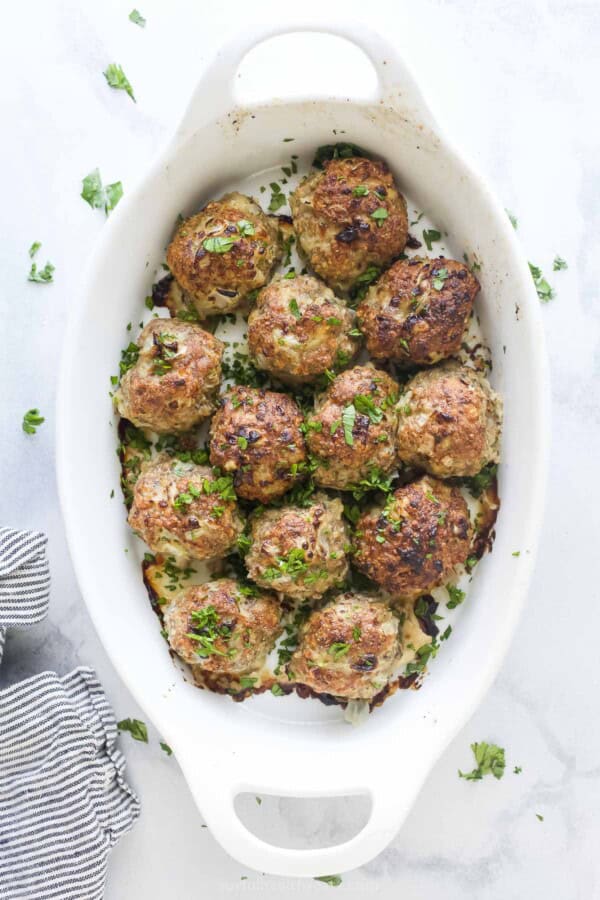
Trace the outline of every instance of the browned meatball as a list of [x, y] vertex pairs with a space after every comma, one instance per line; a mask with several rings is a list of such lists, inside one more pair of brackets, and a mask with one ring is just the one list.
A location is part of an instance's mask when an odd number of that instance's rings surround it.
[[395, 262], [368, 291], [357, 311], [358, 322], [366, 337], [366, 347], [374, 359], [391, 359], [404, 366], [433, 364], [457, 352], [476, 296], [480, 288], [479, 283], [467, 266], [459, 262], [441, 257], [434, 259], [413, 258]]
[[501, 413], [501, 402], [484, 377], [472, 369], [455, 361], [449, 361], [437, 367], [418, 373], [405, 386], [399, 402], [399, 422], [397, 444], [399, 458], [404, 462], [422, 469], [441, 478], [456, 476], [474, 476], [489, 462], [498, 462]]
[[391, 174], [385, 163], [357, 157], [327, 161], [324, 171], [315, 173], [302, 182], [290, 197], [290, 206], [299, 243], [314, 270], [334, 289], [347, 291], [370, 265], [383, 266], [402, 252], [406, 243], [408, 226], [405, 200], [398, 191]]
[[170, 645], [177, 655], [189, 664], [198, 665], [206, 672], [224, 674], [239, 674], [260, 670], [281, 631], [281, 608], [274, 595], [245, 587], [232, 579], [224, 578], [199, 585], [194, 585], [175, 595], [163, 610], [165, 627]]
[[120, 414], [138, 426], [160, 433], [175, 433], [189, 430], [211, 414], [216, 407], [216, 398], [221, 376], [222, 343], [198, 325], [174, 319], [154, 319], [144, 327], [137, 340], [139, 351], [135, 363], [123, 376], [115, 397], [115, 403]]
[[384, 506], [375, 507], [362, 515], [357, 524], [355, 535], [355, 565], [391, 595], [409, 599], [428, 592], [448, 579], [458, 565], [465, 562], [469, 554], [471, 530], [467, 505], [459, 490], [427, 475], [418, 480], [398, 488]]
[[235, 387], [222, 399], [221, 404], [211, 423], [210, 449], [210, 462], [233, 476], [236, 493], [246, 499], [266, 503], [285, 493], [303, 473], [303, 465], [306, 461], [306, 450], [301, 429], [302, 415], [296, 403], [286, 394], [245, 387]]
[[320, 598], [327, 590], [343, 582], [348, 572], [346, 553], [349, 548], [349, 533], [343, 518], [343, 505], [339, 499], [330, 499], [324, 494], [317, 494], [307, 508], [287, 506], [266, 510], [253, 519], [251, 531], [251, 545], [245, 560], [250, 578], [258, 584], [295, 598]]
[[184, 560], [189, 558], [206, 560], [225, 556], [232, 548], [243, 529], [243, 522], [239, 514], [230, 478], [216, 476], [210, 468], [161, 455], [144, 466], [133, 490], [133, 501], [128, 519], [130, 526], [154, 552]]
[[396, 402], [398, 395], [398, 385], [390, 376], [370, 365], [354, 367], [338, 375], [324, 393], [316, 398], [314, 415], [307, 420], [307, 443], [318, 464], [313, 477], [319, 485], [343, 490], [357, 484], [375, 468], [385, 473], [390, 471], [396, 462], [395, 439], [397, 424]]
[[312, 612], [301, 630], [299, 645], [288, 666], [289, 679], [308, 686], [318, 693], [325, 693], [347, 699], [370, 699], [384, 688], [398, 663], [401, 652], [401, 639], [399, 621], [386, 602], [357, 593], [344, 593], [319, 610]]
[[208, 204], [202, 211], [182, 223], [167, 250], [167, 262], [172, 273], [179, 284], [189, 296], [200, 318], [230, 311], [237, 308], [251, 293], [265, 285], [281, 255], [281, 244], [276, 222], [267, 216], [251, 198], [234, 192]]
[[304, 274], [293, 279], [283, 278], [273, 281], [261, 291], [248, 321], [248, 340], [251, 355], [258, 368], [268, 371], [282, 381], [294, 383], [308, 382], [334, 366], [346, 364], [358, 349], [357, 340], [348, 334], [353, 328], [354, 314], [330, 289], [316, 278]]

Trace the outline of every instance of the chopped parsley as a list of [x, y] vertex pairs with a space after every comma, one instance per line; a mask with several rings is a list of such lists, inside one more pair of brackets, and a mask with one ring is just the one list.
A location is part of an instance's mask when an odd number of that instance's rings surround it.
[[381, 422], [383, 417], [383, 410], [375, 404], [371, 397], [359, 394], [354, 397], [354, 406], [359, 413], [367, 415], [373, 424], [377, 424]]
[[34, 408], [27, 411], [23, 416], [22, 427], [23, 431], [28, 434], [35, 434], [38, 427], [44, 423], [45, 419], [39, 412], [38, 408]]
[[140, 27], [144, 28], [146, 24], [146, 19], [141, 15], [137, 9], [133, 9], [130, 13], [128, 19], [133, 23]]
[[169, 745], [165, 742], [164, 741], [160, 741], [160, 746], [163, 751], [168, 755], [166, 756], [170, 756], [174, 753], [173, 752]]
[[304, 549], [295, 547], [290, 550], [287, 555], [277, 557], [276, 566], [271, 566], [265, 569], [264, 576], [267, 580], [272, 580], [287, 577], [295, 578], [308, 570], [308, 565], [305, 559], [305, 553]]
[[289, 309], [293, 316], [298, 320], [302, 318], [302, 314], [299, 308], [298, 303], [296, 298], [292, 298], [289, 302]]
[[212, 253], [223, 254], [231, 250], [236, 242], [235, 238], [219, 236], [206, 238], [202, 245], [205, 250]]
[[274, 683], [271, 687], [271, 693], [275, 696], [283, 696], [284, 692], [280, 685], [278, 683]]
[[369, 471], [368, 476], [357, 483], [350, 486], [354, 500], [360, 501], [366, 493], [376, 490], [389, 494], [392, 490], [392, 485], [393, 475], [387, 475], [378, 467], [372, 467]]
[[[45, 284], [53, 282], [53, 275], [55, 268], [53, 264], [47, 261], [43, 268], [38, 270], [36, 262], [32, 262], [28, 276], [28, 281], [36, 283], [41, 283]], [[29, 249], [29, 256], [32, 260], [42, 246], [40, 242], [34, 242]]]
[[225, 642], [229, 641], [232, 633], [232, 627], [227, 624], [220, 624], [218, 614], [213, 604], [195, 610], [190, 614], [191, 630], [186, 636], [197, 643], [196, 653], [200, 657], [206, 659], [212, 655], [231, 656], [235, 651], [231, 650], [227, 652], [220, 650], [215, 643], [220, 639]]
[[240, 676], [240, 685], [242, 689], [249, 689], [253, 688], [257, 681], [257, 677], [245, 676]]
[[432, 284], [434, 289], [437, 291], [441, 291], [443, 289], [445, 281], [447, 280], [449, 274], [447, 268], [442, 268], [433, 271], [434, 276]]
[[131, 368], [137, 363], [140, 350], [137, 344], [130, 342], [128, 346], [123, 350], [121, 352], [121, 360], [119, 364], [119, 368], [121, 377]]
[[502, 778], [505, 768], [505, 750], [497, 745], [481, 742], [471, 744], [471, 749], [475, 757], [476, 767], [469, 773], [458, 772], [459, 776], [467, 780], [481, 780], [486, 774], [491, 774], [497, 779]]
[[368, 153], [357, 145], [349, 142], [339, 142], [335, 144], [329, 144], [318, 147], [312, 164], [317, 168], [322, 169], [325, 161], [336, 159], [344, 159], [354, 157], [368, 157]]
[[522, 767], [520, 766], [515, 766], [513, 770], [513, 773], [516, 774], [521, 774], [522, 772]]
[[515, 230], [517, 230], [518, 226], [518, 220], [514, 214], [506, 208], [505, 210], [510, 221], [510, 222]]
[[41, 243], [36, 241], [32, 243], [31, 247], [29, 249], [29, 257], [33, 259], [36, 254], [41, 247], [42, 245]]
[[385, 219], [387, 219], [389, 215], [388, 211], [384, 207], [380, 207], [371, 213], [371, 218], [375, 219], [378, 227], [382, 226]]
[[566, 261], [560, 256], [556, 255], [553, 262], [553, 271], [557, 271], [564, 270], [568, 269], [568, 265]]
[[530, 262], [528, 262], [529, 267], [539, 299], [544, 303], [548, 302], [555, 297], [555, 293], [553, 289], [545, 278], [540, 268]]
[[434, 229], [424, 229], [422, 233], [424, 241], [428, 250], [432, 251], [433, 247], [432, 246], [433, 242], [440, 241], [442, 236], [438, 230]]
[[366, 185], [359, 185], [354, 188], [352, 192], [354, 196], [358, 197], [362, 196], [366, 196], [369, 194], [369, 190]]
[[365, 296], [371, 284], [378, 278], [382, 271], [380, 267], [371, 264], [356, 280], [350, 291], [351, 298], [355, 301], [361, 301]]
[[111, 63], [103, 73], [109, 86], [115, 89], [124, 90], [133, 101], [136, 102], [132, 87], [121, 66], [117, 64]]
[[148, 735], [146, 723], [136, 719], [127, 718], [117, 723], [119, 731], [130, 733], [133, 739], [141, 742], [148, 743]]
[[337, 875], [330, 875], [320, 876], [314, 877], [314, 881], [315, 880], [322, 882], [330, 886], [339, 886], [342, 882], [342, 876], [335, 874]]
[[106, 216], [114, 209], [123, 195], [122, 183], [120, 181], [104, 186], [101, 177], [98, 167], [83, 178], [81, 197], [94, 209], [104, 208]]
[[537, 813], [536, 814], [536, 818], [541, 822], [545, 821], [544, 820], [544, 818], [541, 814]]
[[275, 212], [287, 203], [287, 199], [280, 186], [277, 182], [270, 183], [271, 192], [271, 197], [268, 210], [272, 212]]
[[461, 482], [467, 489], [471, 493], [473, 497], [478, 498], [493, 485], [496, 479], [498, 466], [495, 464], [487, 464], [477, 475], [469, 477], [462, 477]]
[[237, 227], [240, 234], [245, 237], [248, 236], [255, 236], [255, 228], [254, 224], [250, 221], [246, 219], [243, 219], [237, 222]]
[[343, 642], [333, 642], [328, 649], [328, 653], [333, 656], [334, 661], [338, 661], [340, 659], [348, 653], [350, 649], [350, 644]]
[[241, 435], [237, 435], [237, 444], [239, 448], [243, 450], [247, 449], [248, 445], [248, 440], [245, 436]]
[[454, 609], [463, 602], [466, 596], [465, 591], [452, 584], [447, 584], [446, 587], [449, 599], [446, 605], [448, 609]]
[[353, 446], [354, 444], [353, 432], [356, 416], [356, 409], [354, 404], [350, 404], [344, 408], [342, 414], [342, 423], [345, 441], [348, 446]]
[[289, 235], [285, 240], [283, 245], [284, 257], [283, 255], [282, 266], [289, 266], [291, 262], [291, 254], [292, 246], [295, 242], [295, 235]]

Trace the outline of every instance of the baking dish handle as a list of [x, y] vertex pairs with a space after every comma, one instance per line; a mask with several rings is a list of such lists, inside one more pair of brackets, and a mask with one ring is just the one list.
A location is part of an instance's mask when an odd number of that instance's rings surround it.
[[396, 110], [417, 113], [421, 124], [433, 128], [435, 123], [416, 83], [404, 62], [393, 47], [384, 38], [361, 23], [315, 22], [298, 21], [294, 23], [280, 24], [255, 24], [225, 43], [208, 66], [194, 92], [176, 134], [175, 140], [180, 143], [208, 122], [229, 112], [235, 107], [235, 77], [242, 60], [252, 48], [271, 38], [293, 33], [327, 34], [345, 39], [360, 49], [370, 61], [376, 73], [378, 81], [376, 95], [370, 100], [355, 101], [360, 104], [393, 103]]
[[[221, 778], [215, 779], [214, 787], [203, 783], [196, 792], [193, 777], [188, 769], [185, 774], [208, 826], [215, 838], [230, 855], [241, 863], [260, 872], [289, 877], [315, 877], [339, 874], [356, 868], [368, 862], [380, 853], [393, 839], [414, 801], [423, 780], [414, 772], [399, 804], [397, 794], [383, 784], [338, 790], [330, 788], [325, 791], [302, 791], [295, 793], [285, 789], [278, 791], [262, 791], [255, 783], [239, 784], [234, 788], [224, 784]], [[278, 796], [293, 796], [311, 797], [362, 795], [368, 796], [372, 803], [369, 819], [358, 834], [341, 844], [319, 848], [299, 849], [281, 847], [268, 843], [249, 831], [239, 818], [234, 806], [235, 797], [242, 793], [274, 794]]]

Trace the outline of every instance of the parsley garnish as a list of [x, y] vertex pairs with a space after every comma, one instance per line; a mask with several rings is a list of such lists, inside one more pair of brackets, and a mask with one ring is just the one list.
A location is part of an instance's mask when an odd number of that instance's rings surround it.
[[461, 482], [475, 498], [479, 498], [494, 482], [496, 478], [498, 468], [496, 464], [487, 464], [477, 475], [469, 477], [462, 478]]
[[452, 584], [447, 584], [446, 589], [448, 593], [449, 599], [446, 605], [448, 609], [454, 609], [463, 602], [466, 596], [465, 591]]
[[165, 742], [164, 741], [160, 741], [160, 746], [163, 751], [168, 755], [166, 756], [171, 756], [173, 752], [169, 745]]
[[222, 656], [233, 655], [220, 650], [215, 646], [215, 642], [220, 638], [227, 642], [230, 638], [233, 629], [228, 625], [220, 625], [218, 615], [213, 604], [193, 611], [190, 616], [192, 630], [186, 635], [189, 639], [196, 641], [198, 645], [196, 652], [198, 656], [205, 659], [212, 655], [218, 655]]
[[239, 448], [243, 450], [247, 449], [248, 445], [248, 440], [245, 436], [241, 435], [237, 435], [237, 444]]
[[243, 219], [237, 222], [237, 226], [239, 233], [243, 236], [251, 236], [255, 235], [255, 228], [254, 224], [250, 220]]
[[342, 883], [342, 879], [340, 875], [327, 875], [323, 876], [318, 876], [313, 879], [324, 883], [330, 886], [338, 886]]
[[302, 318], [302, 314], [299, 308], [298, 303], [296, 298], [292, 298], [289, 302], [289, 309], [293, 316], [298, 320]]
[[146, 723], [136, 719], [127, 718], [117, 723], [119, 731], [130, 733], [133, 739], [141, 742], [148, 743], [148, 735]]
[[370, 285], [378, 278], [381, 273], [381, 268], [374, 265], [371, 265], [358, 277], [350, 291], [350, 295], [353, 300], [358, 301], [362, 300], [365, 296]]
[[378, 227], [380, 227], [383, 225], [383, 221], [388, 218], [389, 214], [387, 210], [382, 206], [371, 213], [371, 218], [375, 219]]
[[433, 273], [435, 277], [434, 278], [432, 283], [435, 290], [440, 292], [443, 288], [444, 284], [448, 277], [448, 272], [447, 268], [441, 268]]
[[231, 250], [231, 249], [236, 242], [236, 238], [217, 236], [204, 239], [202, 246], [206, 251], [219, 254], [223, 254]]
[[548, 302], [554, 298], [555, 294], [553, 289], [544, 277], [540, 268], [530, 262], [529, 263], [529, 267], [536, 289], [539, 299], [544, 303]]
[[124, 90], [133, 101], [136, 102], [132, 87], [121, 66], [117, 64], [109, 64], [107, 68], [103, 73], [109, 86], [115, 89]]
[[510, 221], [514, 229], [517, 230], [518, 226], [518, 220], [514, 214], [510, 212], [507, 208], [505, 210]]
[[383, 417], [383, 410], [375, 404], [371, 397], [359, 394], [354, 397], [354, 406], [359, 413], [367, 415], [373, 424], [377, 424], [381, 422]]
[[83, 179], [81, 197], [94, 209], [99, 209], [104, 208], [106, 215], [116, 207], [123, 194], [122, 182], [117, 182], [103, 186], [99, 169], [95, 169]]
[[282, 262], [282, 266], [289, 266], [291, 262], [291, 252], [292, 246], [295, 242], [295, 235], [289, 235], [285, 240], [283, 246], [284, 254]]
[[391, 483], [393, 479], [393, 475], [386, 475], [379, 467], [372, 467], [369, 471], [368, 476], [356, 484], [350, 486], [353, 496], [355, 500], [361, 500], [368, 491], [378, 490], [388, 494], [392, 491]]
[[257, 681], [257, 677], [243, 676], [240, 679], [240, 684], [241, 688], [246, 689], [253, 688]]
[[333, 656], [334, 660], [337, 661], [347, 654], [350, 649], [350, 644], [343, 642], [333, 642], [328, 649], [329, 654]]
[[144, 28], [146, 24], [146, 19], [141, 15], [137, 9], [133, 9], [130, 13], [128, 19], [133, 23], [140, 27]]
[[264, 577], [268, 580], [277, 579], [283, 577], [288, 576], [293, 578], [303, 573], [308, 569], [308, 565], [305, 560], [305, 551], [301, 548], [292, 548], [286, 556], [281, 556], [277, 557], [277, 565], [269, 567], [264, 571]]
[[356, 407], [352, 404], [350, 404], [344, 408], [342, 414], [342, 424], [344, 432], [344, 438], [347, 445], [352, 447], [354, 444], [353, 431], [356, 415]]
[[[36, 263], [32, 262], [28, 277], [28, 281], [36, 283], [49, 283], [53, 282], [53, 274], [55, 270], [54, 265], [49, 262], [46, 262], [45, 266], [38, 271]], [[42, 245], [40, 242], [34, 242], [29, 249], [29, 256], [32, 260]]]
[[359, 185], [354, 188], [352, 192], [354, 196], [367, 196], [369, 193], [369, 189], [364, 185]]
[[491, 774], [497, 779], [502, 778], [505, 768], [505, 750], [497, 745], [482, 742], [472, 744], [471, 747], [477, 766], [469, 773], [464, 773], [459, 770], [459, 776], [468, 780], [481, 780], [485, 774]]
[[278, 683], [274, 683], [271, 688], [271, 693], [275, 696], [283, 696], [284, 692], [280, 685]]
[[270, 183], [271, 192], [271, 199], [268, 207], [268, 211], [275, 212], [287, 203], [287, 199], [280, 186], [277, 182]]
[[121, 352], [121, 360], [119, 364], [120, 373], [121, 377], [131, 368], [136, 364], [139, 356], [139, 346], [131, 341], [128, 346], [123, 350]]
[[426, 229], [422, 231], [423, 238], [428, 250], [431, 251], [433, 242], [441, 241], [441, 234], [438, 230], [432, 229]]
[[45, 418], [40, 415], [38, 408], [33, 408], [26, 412], [23, 417], [22, 428], [25, 433], [30, 434], [35, 434], [39, 426], [44, 423]]
[[342, 142], [334, 144], [323, 145], [317, 148], [316, 154], [313, 161], [313, 166], [317, 168], [322, 168], [325, 161], [338, 158], [342, 159], [354, 157], [368, 157], [368, 153], [357, 145], [352, 143]]
[[564, 270], [568, 269], [568, 265], [566, 261], [560, 256], [556, 255], [553, 262], [553, 271], [557, 271]]

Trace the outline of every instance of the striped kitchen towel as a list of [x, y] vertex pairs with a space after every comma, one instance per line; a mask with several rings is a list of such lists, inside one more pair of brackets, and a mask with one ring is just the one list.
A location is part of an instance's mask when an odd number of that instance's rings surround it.
[[108, 855], [114, 845], [132, 826], [140, 811], [139, 800], [124, 778], [125, 759], [116, 747], [117, 731], [115, 718], [94, 672], [88, 668], [80, 668], [63, 677], [48, 671], [0, 691], [0, 898], [6, 900], [99, 900], [103, 895]]
[[50, 590], [50, 576], [48, 562], [45, 551], [47, 540], [46, 536], [38, 532], [18, 531], [4, 526], [0, 531], [0, 661], [2, 656], [7, 628], [28, 626], [38, 623], [46, 616]]

